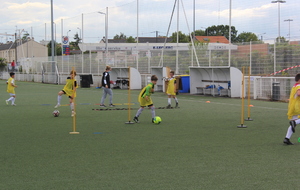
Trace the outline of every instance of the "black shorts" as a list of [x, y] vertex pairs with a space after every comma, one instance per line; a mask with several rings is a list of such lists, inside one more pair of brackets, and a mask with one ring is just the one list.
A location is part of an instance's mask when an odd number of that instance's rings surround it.
[[[65, 94], [67, 93], [63, 90], [61, 91]], [[71, 99], [74, 99], [70, 96], [67, 96]]]
[[[155, 104], [151, 104], [147, 106], [149, 107], [149, 108]], [[142, 106], [140, 107], [145, 108], [145, 106]]]

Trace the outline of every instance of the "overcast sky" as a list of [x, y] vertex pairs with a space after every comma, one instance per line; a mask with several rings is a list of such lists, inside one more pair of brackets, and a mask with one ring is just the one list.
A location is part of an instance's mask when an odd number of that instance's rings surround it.
[[[56, 39], [60, 44], [62, 35], [69, 35], [72, 39], [76, 33], [83, 37], [84, 42], [89, 43], [96, 43], [100, 41], [105, 34], [105, 15], [97, 12], [105, 13], [108, 6], [108, 38], [112, 38], [117, 34], [123, 33], [127, 36], [137, 37], [137, 10], [139, 14], [139, 36], [152, 37], [156, 37], [156, 30], [159, 35], [163, 36], [167, 35], [169, 25], [175, 0], [139, 0], [139, 5], [137, 9], [137, 0], [73, 0], [53, 0], [54, 10], [54, 30]], [[8, 1], [2, 0], [1, 4], [0, 19], [0, 33], [14, 34], [17, 30], [22, 32], [26, 31], [38, 41], [51, 39], [50, 22], [51, 24], [50, 0], [12, 0]], [[252, 32], [266, 40], [273, 41], [278, 35], [278, 3], [271, 3], [271, 0], [232, 0], [232, 26], [235, 26], [239, 33], [244, 32]], [[200, 29], [205, 30], [206, 27], [214, 25], [229, 25], [229, 4], [230, 0], [196, 0], [195, 29]], [[286, 0], [286, 3], [280, 3], [280, 34], [288, 39], [295, 40], [300, 39], [300, 21], [299, 16], [300, 5], [299, 0]], [[193, 31], [193, 6], [194, 0], [180, 0], [179, 13], [179, 30], [186, 34]], [[175, 11], [168, 36], [177, 30], [177, 8]], [[0, 42], [11, 40], [9, 36], [0, 36]], [[284, 21], [292, 18], [293, 21]]]

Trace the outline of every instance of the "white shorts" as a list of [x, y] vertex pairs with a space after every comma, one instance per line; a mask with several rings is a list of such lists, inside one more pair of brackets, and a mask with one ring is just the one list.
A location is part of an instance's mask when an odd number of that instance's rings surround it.
[[10, 93], [9, 92], [10, 96], [15, 96], [15, 94]]
[[300, 115], [296, 115], [292, 116], [292, 119], [290, 120], [295, 120], [299, 119], [298, 116]]

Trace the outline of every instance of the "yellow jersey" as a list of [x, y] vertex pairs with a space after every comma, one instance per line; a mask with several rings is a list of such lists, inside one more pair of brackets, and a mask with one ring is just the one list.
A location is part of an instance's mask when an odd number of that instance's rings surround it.
[[176, 95], [175, 89], [176, 79], [175, 77], [171, 77], [173, 78], [169, 78], [167, 79], [168, 83], [167, 92], [165, 92], [169, 95]]
[[15, 87], [12, 85], [15, 85], [15, 81], [14, 78], [10, 77], [7, 82], [7, 92], [13, 94], [15, 94]]
[[76, 79], [71, 79], [69, 76], [66, 81], [66, 85], [64, 86], [63, 90], [66, 94], [68, 96], [72, 96], [74, 92], [74, 97], [76, 97], [76, 91], [74, 91], [73, 87], [78, 88], [77, 82]]
[[297, 95], [297, 91], [300, 90], [300, 84], [298, 83], [296, 83], [292, 88], [291, 90], [289, 102], [288, 109], [288, 114], [287, 112], [288, 118], [288, 119], [292, 119], [293, 116], [298, 115], [300, 114], [300, 96]]
[[[153, 105], [153, 103], [151, 97], [151, 92], [152, 94], [154, 89], [154, 85], [153, 83], [149, 83], [147, 86], [142, 89], [139, 95], [138, 100], [140, 104], [140, 106], [144, 107], [146, 106]], [[148, 96], [148, 102], [145, 98], [145, 96]]]

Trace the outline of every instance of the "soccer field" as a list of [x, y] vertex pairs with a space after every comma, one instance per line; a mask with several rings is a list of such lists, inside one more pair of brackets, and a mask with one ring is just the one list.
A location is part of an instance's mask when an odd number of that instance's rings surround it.
[[[6, 92], [6, 86], [5, 81], [0, 81], [1, 97], [0, 112], [2, 117], [0, 130], [1, 142], [1, 156], [0, 189], [27, 189], [31, 190], [52, 189], [89, 189], [155, 190], [162, 189], [188, 190], [211, 189], [300, 189], [300, 183], [297, 177], [300, 170], [298, 163], [299, 156], [298, 129], [291, 139], [295, 146], [284, 146], [282, 142], [285, 136], [288, 125], [287, 113], [287, 103], [260, 101], [251, 100], [251, 118], [255, 121], [246, 121], [247, 128], [236, 128], [240, 123], [241, 100], [227, 98], [182, 94], [178, 95], [180, 109], [156, 109], [156, 114], [162, 118], [162, 124], [156, 125], [151, 123], [151, 110], [145, 109], [139, 119], [141, 123], [129, 125], [124, 123], [128, 121], [128, 111], [124, 110], [97, 111], [102, 93], [102, 89], [90, 88], [78, 88], [76, 102], [76, 119], [78, 135], [69, 135], [72, 128], [72, 119], [67, 97], [63, 96], [59, 117], [52, 117], [58, 93], [64, 86], [57, 85], [23, 82], [17, 82], [16, 95], [16, 106], [5, 105], [5, 100], [10, 96]], [[126, 108], [128, 96], [126, 90], [113, 90], [116, 108]], [[167, 106], [167, 96], [161, 92], [157, 92], [152, 95], [153, 103], [157, 108]], [[132, 119], [138, 107], [137, 98], [139, 91], [131, 91], [131, 99], [134, 104], [131, 113]], [[105, 104], [109, 105], [107, 96]]]

